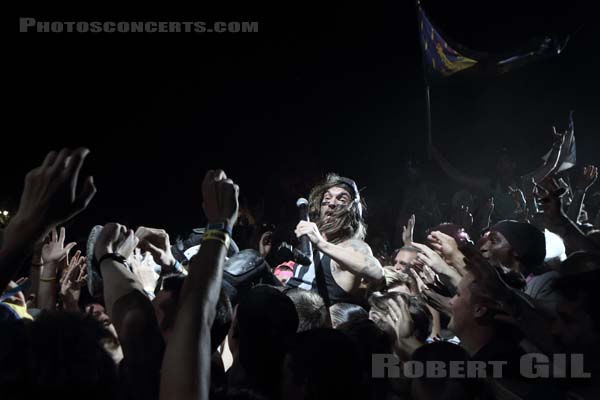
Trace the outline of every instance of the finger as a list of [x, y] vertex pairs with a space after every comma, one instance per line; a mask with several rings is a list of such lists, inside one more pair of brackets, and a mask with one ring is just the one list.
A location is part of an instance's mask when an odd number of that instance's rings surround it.
[[82, 277], [87, 276], [85, 268], [81, 268], [78, 275], [77, 280], [78, 281], [80, 281], [84, 279], [84, 278]]
[[205, 185], [214, 183], [215, 179], [214, 177], [215, 175], [215, 171], [213, 170], [208, 170], [205, 175], [202, 186], [203, 185], [204, 187]]
[[72, 242], [68, 244], [64, 247], [65, 253], [67, 255], [68, 255], [71, 249], [77, 245], [77, 243], [76, 242]]
[[390, 299], [387, 303], [388, 307], [388, 312], [387, 314], [391, 317], [395, 324], [399, 321], [401, 317], [401, 313], [394, 300]]
[[58, 234], [56, 228], [53, 228], [51, 232], [51, 242], [57, 242], [58, 240]]
[[444, 247], [440, 244], [436, 243], [431, 243], [431, 244], [434, 249], [434, 251], [438, 251], [441, 252], [443, 248]]
[[54, 161], [52, 165], [48, 168], [48, 170], [51, 174], [55, 174], [64, 170], [65, 166], [65, 160], [68, 155], [69, 155], [70, 151], [68, 148], [64, 148], [62, 149], [61, 149]]
[[393, 312], [395, 316], [396, 323], [401, 322], [399, 321], [407, 320], [405, 313], [403, 311], [403, 306], [404, 302], [401, 298], [397, 298], [390, 302], [390, 309], [394, 311]]
[[155, 256], [160, 257], [164, 250], [156, 246], [151, 243], [146, 242], [144, 249], [148, 251], [145, 252], [148, 253], [149, 252], [153, 257]]
[[22, 277], [20, 278], [15, 282], [17, 286], [22, 284], [28, 281], [30, 279], [27, 277]]
[[415, 248], [416, 247], [422, 251], [420, 254], [430, 257], [432, 253], [433, 255], [433, 250], [424, 244], [418, 243], [413, 242], [412, 244]]
[[421, 292], [423, 287], [424, 286], [425, 286], [421, 279], [416, 272], [412, 269], [410, 269], [409, 272], [413, 277], [416, 280], [417, 286], [418, 291]]
[[79, 175], [80, 171], [85, 159], [88, 155], [90, 151], [88, 148], [80, 147], [72, 152], [69, 159], [67, 166], [64, 172], [66, 177], [70, 180], [72, 199], [76, 199], [76, 188]]
[[74, 196], [75, 201], [74, 201], [72, 213], [71, 217], [77, 214], [86, 209], [97, 191], [95, 186], [93, 177], [89, 176], [84, 182], [80, 192], [77, 196]]
[[216, 170], [215, 171], [213, 177], [214, 181], [219, 181], [227, 179], [227, 177], [224, 171], [220, 169]]
[[148, 231], [146, 227], [141, 226], [137, 228], [135, 232], [136, 236], [140, 237], [138, 238], [143, 238], [146, 236], [147, 232]]
[[59, 231], [58, 242], [61, 247], [64, 246], [65, 236], [66, 236], [66, 232], [64, 227], [61, 227]]
[[52, 166], [54, 163], [57, 157], [57, 154], [59, 154], [55, 151], [50, 151], [46, 156], [41, 166], [43, 168], [41, 169], [46, 169]]
[[447, 241], [455, 241], [453, 237], [442, 232], [438, 231], [434, 231], [430, 234], [440, 242]]
[[418, 253], [416, 256], [418, 260], [420, 260], [423, 264], [424, 265], [430, 265], [432, 262], [431, 258], [424, 254]]

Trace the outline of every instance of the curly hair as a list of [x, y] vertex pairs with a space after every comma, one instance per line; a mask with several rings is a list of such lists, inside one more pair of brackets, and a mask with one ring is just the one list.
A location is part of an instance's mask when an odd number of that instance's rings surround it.
[[[309, 197], [309, 215], [312, 221], [316, 223], [319, 231], [327, 237], [327, 240], [333, 243], [339, 243], [349, 239], [356, 238], [363, 240], [366, 236], [366, 231], [367, 227], [363, 218], [363, 214], [366, 210], [366, 205], [362, 199], [357, 199], [357, 194], [354, 189], [349, 183], [351, 180], [334, 173], [328, 173], [324, 180], [315, 186], [311, 191]], [[340, 187], [348, 191], [353, 198], [352, 202], [346, 206], [339, 207], [326, 219], [322, 218], [321, 213], [321, 207], [324, 195], [328, 189], [334, 187]]]

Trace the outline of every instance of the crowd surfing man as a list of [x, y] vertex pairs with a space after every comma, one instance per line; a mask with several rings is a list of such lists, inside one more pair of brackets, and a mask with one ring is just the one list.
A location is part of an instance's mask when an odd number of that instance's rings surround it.
[[295, 230], [297, 237], [307, 235], [314, 247], [318, 264], [307, 267], [297, 266], [293, 278], [288, 282], [289, 286], [316, 290], [315, 267], [322, 270], [330, 304], [342, 302], [354, 303], [359, 302], [359, 291], [362, 280], [372, 284], [383, 282], [383, 269], [378, 260], [374, 257], [370, 247], [364, 241], [366, 234], [366, 227], [363, 217], [364, 205], [356, 184], [353, 180], [330, 173], [325, 179], [311, 190], [309, 198], [309, 216], [312, 222], [300, 221]]

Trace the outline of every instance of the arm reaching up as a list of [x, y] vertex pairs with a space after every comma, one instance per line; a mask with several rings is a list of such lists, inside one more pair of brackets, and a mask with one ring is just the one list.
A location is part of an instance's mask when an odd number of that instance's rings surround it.
[[131, 270], [127, 260], [131, 257], [138, 242], [133, 230], [115, 223], [109, 223], [104, 226], [95, 244], [94, 254], [100, 265], [100, 269], [104, 283], [104, 298], [107, 312], [113, 323], [121, 345], [124, 358], [121, 367], [122, 378], [127, 383], [123, 386], [128, 390], [127, 398], [150, 400], [158, 398], [160, 373], [164, 344], [152, 304], [145, 294], [143, 286]]
[[[539, 167], [535, 170], [527, 174], [523, 178], [523, 182], [528, 185], [532, 180], [535, 182], [540, 182], [554, 173], [559, 165], [559, 161], [564, 143], [566, 142], [566, 138], [569, 134], [568, 132], [558, 133], [555, 127], [553, 127], [554, 141], [551, 151], [543, 165]], [[527, 192], [530, 194], [534, 187], [526, 187]]]
[[567, 214], [568, 218], [577, 223], [584, 203], [586, 194], [589, 189], [596, 181], [598, 177], [598, 168], [592, 165], [589, 165], [584, 167], [580, 174], [576, 175], [576, 177], [573, 181], [573, 193], [574, 197], [569, 207]]
[[[188, 276], [183, 286], [177, 318], [165, 354], [162, 367], [160, 387], [160, 399], [197, 400], [207, 400], [209, 395], [211, 359], [211, 344], [210, 331], [213, 323], [222, 282], [223, 265], [230, 237], [227, 233], [219, 231], [210, 231], [205, 234], [198, 254], [192, 259]], [[220, 170], [207, 172], [202, 185], [204, 202], [203, 207], [209, 224], [221, 223], [230, 228], [235, 224], [238, 212], [238, 186]]]
[[58, 153], [53, 151], [48, 154], [42, 164], [28, 173], [25, 178], [25, 183], [18, 210], [5, 230], [3, 243], [0, 252], [0, 287], [6, 287], [12, 276], [22, 263], [27, 255], [31, 253], [36, 242], [43, 239], [54, 227], [67, 221], [83, 211], [88, 205], [96, 192], [92, 177], [86, 178], [82, 187], [78, 189], [78, 176], [89, 150], [85, 148], [80, 148], [75, 150], [63, 149]]

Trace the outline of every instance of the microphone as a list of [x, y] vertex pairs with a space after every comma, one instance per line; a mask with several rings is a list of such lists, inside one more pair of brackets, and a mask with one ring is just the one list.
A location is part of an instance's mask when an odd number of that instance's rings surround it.
[[[299, 251], [306, 257], [305, 260], [310, 260], [312, 257], [312, 245], [307, 235], [302, 235], [299, 239]], [[296, 203], [296, 205], [298, 208], [299, 216], [299, 220], [304, 221], [309, 221], [308, 208], [308, 201], [304, 198], [299, 198]]]
[[298, 207], [299, 215], [299, 219], [305, 221], [309, 221], [308, 212], [308, 203], [307, 199], [303, 198], [299, 198], [296, 202], [296, 206]]
[[291, 245], [286, 242], [282, 242], [277, 250], [278, 257], [285, 260], [290, 260], [298, 264], [306, 266], [310, 266], [312, 262], [309, 256], [308, 256], [303, 252], [295, 248]]

